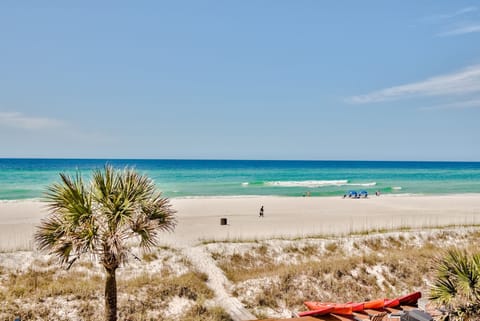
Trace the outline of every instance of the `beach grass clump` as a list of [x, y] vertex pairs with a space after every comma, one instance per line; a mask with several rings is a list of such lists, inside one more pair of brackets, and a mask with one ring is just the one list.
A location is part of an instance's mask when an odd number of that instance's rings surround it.
[[296, 253], [300, 255], [307, 256], [315, 256], [319, 254], [319, 249], [318, 245], [308, 243], [308, 244], [298, 246], [293, 244], [289, 245], [282, 250], [286, 253]]
[[158, 259], [158, 255], [156, 253], [152, 252], [147, 252], [142, 255], [142, 260], [145, 262], [151, 262]]
[[330, 242], [326, 244], [325, 245], [325, 250], [329, 253], [331, 254], [335, 252], [339, 249], [339, 245], [335, 242]]
[[36, 271], [33, 269], [29, 269], [23, 273], [10, 272], [2, 283], [3, 287], [9, 290], [8, 293], [15, 298], [29, 298], [33, 296], [37, 298], [44, 298], [60, 296], [73, 295], [79, 298], [88, 298], [90, 294], [99, 289], [98, 284], [102, 281], [100, 276], [92, 275], [88, 275], [84, 272], [75, 272], [70, 276], [63, 273], [57, 273], [53, 270], [43, 271]]
[[226, 313], [224, 309], [216, 306], [212, 307], [207, 307], [203, 304], [196, 304], [189, 309], [182, 317], [182, 321], [233, 321], [233, 319]]
[[25, 271], [10, 271], [2, 280], [0, 290], [0, 297], [2, 301], [0, 308], [0, 319], [11, 320], [16, 316], [20, 316], [26, 320], [59, 320], [64, 319], [66, 314], [73, 318], [88, 320], [88, 316], [95, 312], [101, 304], [102, 279], [98, 276], [79, 271], [73, 271], [69, 274], [61, 273], [66, 271], [55, 272], [54, 270], [38, 271], [31, 268]]

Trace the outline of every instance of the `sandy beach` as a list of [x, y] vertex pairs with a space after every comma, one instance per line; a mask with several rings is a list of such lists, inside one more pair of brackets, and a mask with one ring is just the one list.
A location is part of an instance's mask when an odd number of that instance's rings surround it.
[[[428, 196], [374, 196], [367, 199], [343, 199], [339, 197], [230, 197], [175, 199], [171, 201], [174, 209], [177, 210], [178, 225], [173, 233], [164, 233], [161, 241], [166, 244], [193, 245], [205, 240], [265, 239], [275, 237], [298, 237], [322, 234], [340, 234], [375, 229], [409, 227], [428, 227], [448, 225], [480, 224], [480, 194], [465, 194], [463, 195]], [[33, 249], [32, 237], [35, 227], [47, 213], [44, 202], [29, 200], [25, 201], [0, 201], [0, 250]], [[265, 209], [265, 216], [261, 219], [258, 214], [262, 204]], [[220, 225], [221, 218], [227, 218], [227, 225]]]

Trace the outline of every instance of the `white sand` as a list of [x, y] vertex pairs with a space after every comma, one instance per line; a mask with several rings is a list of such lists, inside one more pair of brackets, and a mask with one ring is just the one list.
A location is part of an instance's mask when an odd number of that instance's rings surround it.
[[[247, 239], [262, 239], [276, 237], [304, 236], [318, 234], [338, 234], [378, 228], [417, 227], [448, 225], [453, 224], [480, 224], [480, 194], [466, 194], [464, 195], [432, 196], [373, 196], [367, 199], [343, 199], [339, 197], [249, 197], [173, 199], [172, 204], [177, 211], [178, 223], [174, 233], [166, 233], [162, 238], [162, 242], [169, 244], [184, 245], [192, 245], [202, 240]], [[43, 203], [36, 201], [0, 201], [0, 250], [32, 249], [33, 244], [32, 237], [35, 227], [47, 213]], [[259, 208], [263, 205], [265, 209], [265, 218], [258, 218]], [[225, 226], [220, 225], [220, 218], [227, 218], [229, 224]]]

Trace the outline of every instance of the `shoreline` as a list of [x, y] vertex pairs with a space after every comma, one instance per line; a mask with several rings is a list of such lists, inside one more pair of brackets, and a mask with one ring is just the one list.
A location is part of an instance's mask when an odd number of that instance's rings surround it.
[[[189, 246], [208, 240], [231, 240], [305, 237], [315, 235], [343, 235], [362, 231], [386, 229], [434, 227], [452, 225], [473, 225], [480, 224], [480, 194], [450, 194], [439, 196], [424, 195], [420, 196], [393, 197], [382, 195], [378, 197], [372, 196], [366, 199], [344, 199], [340, 197], [288, 197], [268, 196], [246, 197], [178, 198], [170, 199], [172, 206], [177, 212], [177, 226], [173, 233], [161, 233], [160, 242], [167, 245], [174, 244]], [[36, 200], [18, 200], [14, 201], [0, 201], [0, 250], [7, 251], [33, 248], [32, 238], [35, 228], [47, 213], [46, 203]], [[259, 210], [262, 205], [265, 209], [265, 217], [259, 218]], [[222, 218], [227, 220], [226, 225], [220, 225]]]
[[[241, 194], [239, 195], [213, 195], [191, 196], [166, 197], [170, 200], [179, 200], [202, 199], [240, 199], [247, 198], [245, 199], [258, 198], [284, 198], [288, 199], [297, 198], [311, 198], [334, 199], [343, 199], [343, 194], [334, 196], [330, 195], [312, 195], [308, 196], [300, 195], [271, 195]], [[480, 192], [469, 192], [467, 193], [383, 193], [378, 197], [438, 197], [461, 196], [480, 196]], [[10, 199], [0, 199], [0, 206], [2, 203], [33, 202], [43, 203], [43, 198], [39, 197], [34, 198]], [[369, 195], [367, 199], [372, 199], [379, 198], [373, 193]]]

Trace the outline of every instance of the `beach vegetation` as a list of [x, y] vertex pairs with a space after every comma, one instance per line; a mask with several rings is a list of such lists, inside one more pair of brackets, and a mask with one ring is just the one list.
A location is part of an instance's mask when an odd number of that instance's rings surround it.
[[[259, 318], [271, 318], [288, 317], [291, 313], [304, 310], [303, 301], [310, 300], [337, 301], [353, 301], [397, 296], [419, 290], [426, 294], [437, 275], [437, 255], [454, 245], [470, 254], [475, 252], [475, 246], [480, 240], [480, 233], [475, 229], [444, 229], [440, 230], [416, 231], [322, 239], [270, 240], [248, 243], [228, 243], [200, 245], [201, 250], [208, 252], [232, 283], [227, 288], [252, 313]], [[232, 321], [223, 309], [214, 305], [214, 291], [207, 286], [208, 275], [198, 271], [178, 248], [156, 246], [149, 253], [154, 253], [147, 263], [143, 255], [137, 255], [144, 261], [132, 260], [123, 266], [118, 276], [118, 318], [124, 320], [152, 320], [171, 321], [175, 320]], [[84, 256], [68, 270], [56, 268], [51, 256], [35, 254], [35, 258], [24, 262], [32, 262], [29, 268], [19, 268], [25, 264], [0, 266], [0, 320], [12, 320], [17, 316], [30, 320], [100, 320], [104, 312], [99, 307], [103, 302], [104, 269], [101, 263]], [[28, 257], [26, 253], [9, 253], [4, 256]], [[337, 245], [334, 251], [325, 250], [330, 243]], [[133, 247], [132, 252], [137, 254], [139, 249]]]
[[338, 244], [335, 242], [331, 242], [326, 244], [325, 245], [325, 249], [326, 251], [331, 253], [335, 252], [338, 248]]
[[[23, 272], [10, 272], [2, 277], [0, 293], [0, 320], [13, 320], [17, 315], [26, 320], [63, 320], [62, 314], [67, 315], [73, 320], [97, 320], [101, 318], [101, 311], [97, 308], [102, 301], [102, 275], [94, 276], [77, 269], [56, 271], [40, 272], [29, 269]], [[118, 286], [121, 293], [118, 313], [120, 319], [136, 321], [145, 320], [175, 320], [179, 317], [184, 320], [231, 321], [223, 309], [209, 305], [205, 308], [205, 301], [213, 299], [213, 292], [205, 283], [206, 275], [196, 271], [190, 271], [184, 274], [166, 276], [162, 273], [151, 273], [145, 272], [135, 277], [119, 280]], [[177, 316], [167, 316], [165, 312], [174, 298], [180, 298], [190, 302]]]
[[444, 256], [436, 260], [436, 271], [437, 273], [430, 291], [430, 299], [445, 308], [448, 312], [449, 321], [461, 321], [478, 320], [478, 311], [480, 311], [480, 253], [471, 253], [464, 249], [453, 248], [447, 251]]
[[173, 230], [175, 224], [174, 211], [171, 207], [168, 199], [162, 196], [151, 179], [129, 168], [118, 170], [107, 164], [103, 170], [95, 170], [89, 183], [85, 183], [79, 171], [73, 176], [60, 174], [61, 181], [48, 187], [45, 200], [49, 209], [49, 216], [42, 221], [35, 234], [35, 238], [38, 248], [55, 256], [61, 265], [68, 269], [83, 256], [88, 255], [103, 266], [105, 278], [105, 303], [104, 320], [109, 321], [117, 321], [117, 292], [116, 271], [131, 258], [140, 259], [130, 250], [134, 243], [146, 253], [157, 245], [160, 232]]
[[[468, 249], [479, 242], [479, 233], [475, 230], [468, 231], [462, 230], [441, 229], [434, 231], [408, 231], [340, 237], [327, 239], [310, 239], [274, 242], [271, 240], [263, 244], [269, 248], [261, 255], [255, 251], [250, 251], [247, 244], [242, 245], [242, 251], [230, 251], [226, 245], [219, 247], [209, 247], [213, 257], [229, 279], [234, 284], [232, 293], [258, 317], [265, 316], [280, 316], [283, 310], [300, 311], [304, 309], [303, 301], [314, 300], [344, 302], [397, 296], [418, 290], [426, 292], [435, 275], [434, 261], [438, 253], [450, 246], [457, 245]], [[318, 251], [301, 250], [308, 247]], [[259, 244], [250, 244], [252, 250]]]

